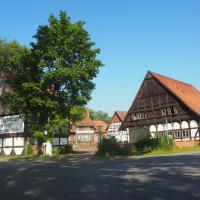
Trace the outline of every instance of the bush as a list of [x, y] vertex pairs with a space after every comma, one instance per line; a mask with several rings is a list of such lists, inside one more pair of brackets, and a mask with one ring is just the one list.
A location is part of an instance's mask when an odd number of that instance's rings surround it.
[[60, 149], [58, 147], [54, 147], [52, 152], [53, 156], [58, 156], [60, 153]]
[[135, 129], [130, 129], [130, 142], [133, 143], [137, 143], [144, 140], [148, 140], [152, 137], [151, 136], [148, 130], [144, 128], [137, 128]]
[[115, 138], [103, 138], [101, 142], [98, 145], [98, 150], [96, 154], [96, 155], [101, 156], [105, 156], [109, 155], [107, 156], [122, 155], [126, 155], [127, 153], [127, 151], [120, 146], [117, 142]]
[[73, 149], [72, 145], [68, 144], [66, 145], [61, 147], [60, 150], [60, 154], [64, 154], [73, 153]]
[[35, 131], [33, 135], [33, 136], [37, 143], [38, 147], [42, 147], [42, 144], [46, 141], [46, 137], [43, 132], [39, 131]]
[[161, 149], [165, 151], [170, 150], [173, 148], [173, 139], [166, 136], [162, 137], [164, 138], [147, 138], [145, 137], [144, 139], [140, 140], [135, 144], [136, 148], [137, 154], [144, 154], [152, 152], [153, 150], [157, 150]]
[[160, 139], [160, 149], [165, 150], [171, 150], [173, 147], [173, 139], [166, 136], [164, 136], [164, 137]]
[[28, 156], [34, 155], [34, 149], [32, 144], [27, 144], [25, 148], [25, 155]]
[[35, 131], [33, 135], [33, 137], [36, 141], [38, 149], [38, 150], [37, 154], [40, 155], [42, 154], [42, 146], [43, 144], [46, 140], [47, 139], [43, 132], [39, 131]]

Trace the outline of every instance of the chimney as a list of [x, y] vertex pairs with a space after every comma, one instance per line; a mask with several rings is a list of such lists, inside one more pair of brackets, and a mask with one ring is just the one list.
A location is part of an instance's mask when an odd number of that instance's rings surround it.
[[86, 118], [90, 118], [90, 111], [88, 107], [86, 110]]

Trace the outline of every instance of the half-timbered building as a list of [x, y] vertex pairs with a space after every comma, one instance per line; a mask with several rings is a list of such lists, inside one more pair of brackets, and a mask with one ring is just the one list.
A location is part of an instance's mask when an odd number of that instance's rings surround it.
[[84, 143], [95, 143], [95, 144], [99, 143], [100, 139], [105, 135], [105, 131], [107, 127], [107, 125], [105, 122], [98, 120], [93, 120], [90, 118], [89, 109], [87, 109], [86, 112], [86, 114], [83, 120], [79, 121], [76, 121], [71, 123], [70, 138], [70, 142], [71, 144]]
[[109, 137], [113, 137], [119, 142], [128, 142], [129, 140], [129, 134], [128, 129], [124, 130], [119, 130], [121, 126], [121, 125], [125, 118], [127, 114], [127, 112], [121, 111], [116, 111], [113, 115], [112, 119], [107, 129], [107, 136]]
[[164, 76], [149, 71], [146, 76], [134, 100], [122, 125], [122, 128], [129, 128], [130, 132], [134, 133], [134, 129], [140, 127], [144, 127], [148, 129], [152, 137], [162, 137], [166, 135], [173, 137], [177, 145], [183, 146], [187, 146], [192, 145], [197, 141], [199, 141], [200, 133], [199, 135], [200, 127], [200, 92], [195, 88], [192, 85]]

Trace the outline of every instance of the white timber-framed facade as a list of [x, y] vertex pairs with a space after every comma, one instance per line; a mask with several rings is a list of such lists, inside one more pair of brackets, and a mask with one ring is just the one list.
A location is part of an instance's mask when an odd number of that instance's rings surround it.
[[134, 134], [134, 129], [140, 127], [148, 129], [152, 137], [162, 137], [166, 135], [172, 137], [177, 145], [181, 147], [193, 145], [198, 143], [200, 138], [200, 92], [195, 88], [191, 85], [180, 81], [175, 80], [171, 78], [154, 73], [149, 71], [146, 76], [133, 102], [123, 123], [121, 128], [129, 128]]
[[115, 111], [115, 113], [114, 113], [111, 121], [107, 129], [107, 137], [113, 137], [119, 142], [126, 143], [124, 142], [129, 142], [129, 131], [128, 129], [124, 130], [120, 130], [121, 125], [123, 121], [127, 114], [127, 112], [121, 111]]

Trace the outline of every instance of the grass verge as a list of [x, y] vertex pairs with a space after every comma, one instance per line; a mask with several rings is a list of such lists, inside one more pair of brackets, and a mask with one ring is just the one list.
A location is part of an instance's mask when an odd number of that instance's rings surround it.
[[164, 150], [160, 149], [158, 150], [154, 150], [151, 152], [147, 154], [144, 155], [160, 155], [171, 154], [186, 153], [193, 152], [197, 152], [199, 151], [200, 153], [200, 146], [193, 146], [195, 147], [180, 148], [174, 147], [173, 149], [169, 150]]

